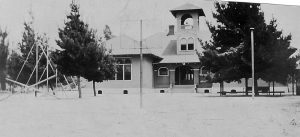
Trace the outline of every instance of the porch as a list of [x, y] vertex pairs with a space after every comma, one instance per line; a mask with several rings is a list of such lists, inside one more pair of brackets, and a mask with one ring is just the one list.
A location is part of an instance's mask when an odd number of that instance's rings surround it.
[[200, 67], [199, 69], [200, 64], [198, 63], [188, 63], [184, 64], [180, 63], [173, 63], [171, 64], [158, 64], [154, 65], [154, 73], [153, 77], [154, 83], [154, 88], [169, 88], [170, 86], [173, 87], [184, 87], [186, 84], [188, 87], [192, 87], [195, 88], [195, 85], [199, 85], [200, 81]]

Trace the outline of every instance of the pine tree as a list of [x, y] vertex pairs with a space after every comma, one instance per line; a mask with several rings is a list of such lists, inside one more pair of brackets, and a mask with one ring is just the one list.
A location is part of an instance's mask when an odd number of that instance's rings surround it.
[[104, 43], [100, 41], [94, 43], [92, 43], [88, 45], [85, 51], [86, 55], [90, 58], [86, 58], [86, 60], [85, 60], [88, 64], [89, 67], [86, 68], [84, 77], [89, 81], [93, 81], [93, 86], [94, 96], [96, 96], [95, 83], [96, 82], [102, 82], [105, 80], [109, 80], [114, 78], [115, 74], [115, 70], [114, 61], [113, 57], [112, 57], [104, 46]]
[[[8, 60], [11, 61], [16, 61], [20, 63], [21, 64], [17, 64], [13, 62], [8, 63], [14, 66], [10, 66], [11, 70], [10, 71], [10, 75], [11, 79], [16, 80], [19, 82], [26, 84], [32, 84], [36, 83], [36, 72], [35, 74], [36, 68], [36, 55], [38, 54], [38, 58], [40, 58], [38, 64], [38, 81], [41, 80], [46, 79], [46, 74], [44, 73], [42, 78], [42, 73], [45, 69], [46, 65], [46, 57], [43, 53], [42, 47], [46, 53], [46, 48], [44, 47], [48, 46], [48, 39], [46, 35], [47, 34], [41, 35], [36, 32], [35, 31], [33, 27], [33, 16], [31, 12], [30, 11], [31, 20], [28, 22], [24, 22], [24, 31], [22, 35], [22, 40], [18, 44], [20, 50], [20, 54], [16, 53], [14, 53], [13, 59]], [[49, 71], [50, 76], [54, 74], [54, 71]], [[50, 85], [54, 83], [55, 82], [54, 80], [50, 80]], [[36, 46], [38, 46], [38, 53], [36, 51]], [[40, 85], [47, 84], [45, 83], [41, 83]], [[25, 62], [25, 64], [22, 70], [22, 67]], [[30, 77], [31, 73], [33, 75]]]
[[23, 63], [26, 60], [23, 60], [21, 55], [19, 55], [16, 51], [12, 51], [12, 52], [9, 57], [8, 60], [7, 64], [8, 68], [8, 74], [10, 79], [15, 80], [18, 75], [19, 72], [21, 68]]
[[[250, 39], [250, 28], [254, 26], [258, 28], [263, 28], [264, 23], [264, 19], [263, 14], [260, 10], [260, 5], [252, 3], [243, 3], [229, 2], [225, 4], [217, 2], [215, 4], [216, 11], [212, 16], [217, 20], [217, 24], [215, 25], [208, 23], [209, 29], [212, 34], [211, 36], [212, 40], [208, 42], [204, 43], [203, 47], [205, 50], [203, 53], [204, 57], [199, 57], [203, 65], [209, 67], [215, 74], [212, 81], [220, 82], [222, 86], [223, 81], [229, 82], [234, 81], [240, 81], [241, 77], [247, 79], [251, 77], [251, 58]], [[215, 62], [212, 64], [208, 62]], [[212, 54], [209, 57], [208, 54]]]
[[7, 41], [6, 40], [8, 33], [6, 31], [2, 31], [0, 28], [0, 84], [1, 90], [5, 90], [6, 89], [6, 85], [5, 80], [7, 72], [6, 73], [7, 69], [6, 71], [7, 64], [6, 66], [7, 63], [8, 51], [8, 45], [9, 45]]
[[109, 26], [107, 25], [105, 25], [105, 27], [103, 31], [105, 39], [108, 40], [112, 38], [113, 38], [113, 36]]
[[[206, 42], [203, 47], [205, 50], [200, 58], [204, 66], [210, 67], [215, 74], [213, 80], [230, 82], [233, 81], [238, 81], [242, 78], [246, 78], [246, 94], [247, 92], [247, 81], [251, 76], [251, 43], [250, 28], [254, 28], [254, 33], [255, 47], [254, 51], [255, 55], [255, 87], [257, 87], [257, 80], [260, 78], [276, 81], [281, 81], [287, 78], [285, 72], [279, 74], [281, 76], [273, 76], [274, 72], [271, 73], [272, 67], [278, 71], [285, 61], [289, 60], [289, 56], [296, 51], [289, 47], [290, 36], [282, 36], [281, 32], [277, 30], [274, 20], [267, 25], [264, 19], [264, 14], [260, 8], [260, 4], [252, 3], [239, 3], [235, 2], [221, 3], [216, 2], [215, 5], [216, 11], [212, 16], [218, 21], [215, 25], [208, 23], [209, 28], [212, 34], [210, 42]], [[279, 54], [283, 56], [280, 57], [276, 56]], [[257, 88], [255, 92], [258, 96]]]
[[[268, 44], [272, 47], [265, 55], [265, 59], [268, 59], [268, 62], [270, 62], [270, 66], [262, 76], [261, 78], [269, 82], [273, 82], [273, 90], [274, 88], [274, 82], [278, 82], [283, 84], [287, 84], [287, 81], [289, 76], [293, 76], [295, 72], [296, 66], [297, 57], [292, 57], [290, 56], [296, 52], [296, 48], [290, 47], [291, 35], [291, 34], [284, 36], [282, 33], [282, 31], [277, 29], [277, 20], [273, 18], [267, 26], [267, 31], [269, 34]], [[286, 71], [281, 71], [284, 70]]]
[[59, 29], [59, 38], [61, 39], [56, 41], [58, 46], [63, 50], [59, 51], [58, 49], [55, 53], [56, 59], [55, 63], [57, 64], [57, 66], [58, 70], [63, 74], [69, 76], [76, 76], [78, 85], [79, 98], [81, 98], [80, 76], [85, 76], [85, 74], [86, 68], [90, 65], [88, 61], [90, 57], [87, 55], [86, 50], [89, 45], [93, 45], [96, 41], [93, 34], [91, 30], [90, 31], [87, 24], [86, 24], [80, 19], [79, 6], [73, 2], [70, 5], [71, 11], [69, 15], [67, 15], [67, 17], [68, 21], [65, 22], [65, 26], [63, 29]]

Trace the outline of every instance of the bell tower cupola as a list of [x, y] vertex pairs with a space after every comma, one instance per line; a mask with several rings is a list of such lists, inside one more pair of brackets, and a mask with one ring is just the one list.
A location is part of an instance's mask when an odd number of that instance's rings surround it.
[[195, 50], [197, 45], [198, 47], [200, 43], [197, 41], [199, 30], [199, 17], [201, 16], [205, 16], [203, 10], [199, 7], [189, 3], [186, 3], [186, 4], [171, 10], [170, 11], [175, 18], [176, 18], [177, 30], [176, 34], [177, 38], [177, 54], [190, 54], [194, 53]]

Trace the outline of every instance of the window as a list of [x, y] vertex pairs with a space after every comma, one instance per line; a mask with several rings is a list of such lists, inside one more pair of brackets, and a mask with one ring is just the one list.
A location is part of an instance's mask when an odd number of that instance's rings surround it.
[[187, 51], [188, 50], [189, 51], [194, 50], [194, 40], [191, 36], [189, 39], [188, 37], [188, 41], [186, 38], [182, 38], [180, 42], [181, 46], [180, 49], [183, 51]]
[[131, 80], [131, 59], [129, 58], [116, 58], [117, 66], [116, 64], [117, 69], [117, 73], [115, 77], [117, 77], [114, 79], [119, 80]]
[[184, 38], [182, 38], [180, 44], [181, 42], [181, 50], [187, 50], [187, 40]]
[[194, 50], [194, 39], [190, 37], [188, 40], [188, 50]]
[[188, 68], [185, 68], [185, 71], [184, 80], [194, 80], [194, 75], [192, 70]]
[[185, 76], [185, 80], [193, 80], [194, 79], [194, 75], [191, 73], [186, 73]]
[[168, 76], [169, 75], [168, 70], [168, 68], [164, 67], [162, 67], [158, 69], [158, 76]]

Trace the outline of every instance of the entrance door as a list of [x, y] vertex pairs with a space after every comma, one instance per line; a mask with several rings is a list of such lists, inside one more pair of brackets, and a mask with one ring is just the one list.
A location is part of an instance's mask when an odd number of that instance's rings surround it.
[[179, 66], [181, 67], [177, 67], [175, 70], [175, 85], [193, 85], [194, 83], [194, 74], [192, 68], [188, 66]]

